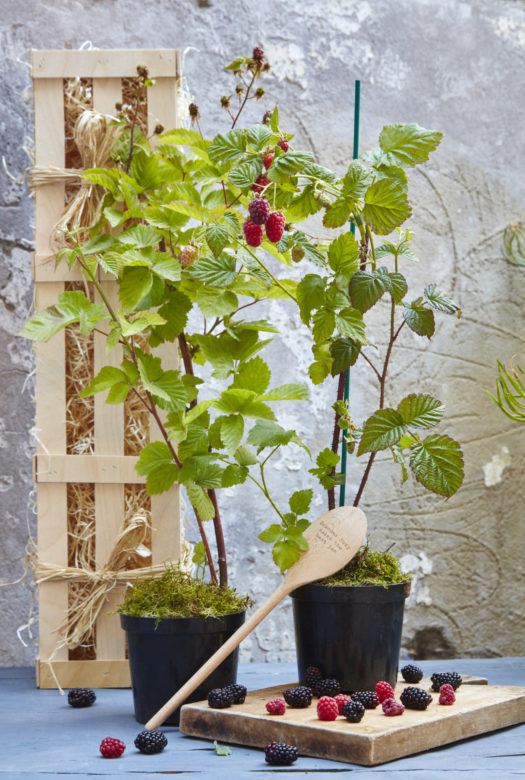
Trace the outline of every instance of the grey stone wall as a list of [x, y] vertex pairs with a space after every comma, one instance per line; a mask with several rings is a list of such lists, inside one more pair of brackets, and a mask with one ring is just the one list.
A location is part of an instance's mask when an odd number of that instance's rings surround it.
[[[392, 372], [391, 404], [413, 389], [435, 393], [446, 403], [448, 431], [464, 445], [466, 480], [460, 492], [447, 502], [427, 495], [412, 481], [402, 487], [394, 466], [378, 457], [363, 503], [376, 547], [393, 547], [417, 575], [407, 610], [404, 640], [406, 649], [418, 658], [455, 655], [492, 656], [519, 654], [523, 596], [522, 565], [525, 554], [523, 526], [525, 442], [522, 429], [500, 415], [484, 391], [494, 387], [496, 358], [507, 361], [523, 349], [525, 274], [501, 261], [500, 234], [506, 223], [524, 216], [523, 162], [525, 2], [498, 0], [327, 0], [221, 0], [63, 0], [17, 3], [1, 0], [0, 148], [6, 164], [0, 168], [0, 530], [0, 581], [9, 583], [21, 575], [24, 549], [33, 520], [31, 500], [32, 355], [30, 345], [16, 337], [31, 305], [30, 253], [32, 238], [32, 202], [21, 179], [29, 160], [32, 126], [29, 49], [79, 48], [87, 38], [98, 48], [187, 48], [185, 75], [202, 112], [203, 131], [209, 135], [228, 126], [217, 102], [232, 78], [220, 68], [238, 53], [249, 53], [255, 43], [263, 46], [274, 69], [266, 83], [269, 107], [278, 102], [283, 125], [296, 133], [297, 146], [313, 150], [321, 163], [343, 172], [351, 155], [354, 78], [362, 79], [361, 149], [374, 145], [383, 123], [413, 121], [444, 132], [444, 141], [430, 163], [411, 176], [417, 251], [421, 261], [414, 271], [415, 283], [433, 281], [452, 293], [464, 312], [461, 320], [443, 317], [432, 343], [405, 333]], [[268, 521], [267, 510], [249, 488], [226, 491], [223, 501], [235, 584], [261, 601], [279, 581], [268, 551], [255, 538]], [[18, 643], [16, 628], [26, 622], [32, 599], [30, 580], [0, 590], [1, 626], [0, 665], [31, 664], [35, 648]], [[283, 327], [284, 337], [270, 349], [276, 382], [306, 374], [310, 347], [303, 327], [281, 304], [273, 304], [269, 313]], [[293, 658], [293, 634], [290, 605], [279, 608], [243, 646], [243, 658], [275, 660]], [[290, 411], [285, 421], [306, 437], [314, 452], [328, 443], [333, 386], [326, 384], [299, 413]], [[294, 452], [278, 462], [271, 480], [278, 494], [309, 485], [308, 461]], [[371, 411], [366, 401], [377, 390], [361, 364], [352, 374], [352, 405], [357, 420]], [[348, 491], [352, 498], [361, 472], [352, 467]], [[317, 496], [315, 510], [322, 512], [324, 498]], [[247, 119], [259, 120], [260, 104]]]

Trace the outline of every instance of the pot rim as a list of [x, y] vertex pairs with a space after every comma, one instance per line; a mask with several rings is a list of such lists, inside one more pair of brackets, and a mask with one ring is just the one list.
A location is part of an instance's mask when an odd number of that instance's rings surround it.
[[393, 583], [385, 586], [377, 584], [359, 585], [328, 585], [317, 583], [310, 583], [297, 588], [290, 593], [291, 598], [298, 601], [306, 601], [310, 600], [319, 602], [344, 601], [350, 601], [354, 595], [358, 602], [362, 596], [363, 601], [376, 601], [401, 600], [407, 598], [410, 592], [411, 580], [406, 580], [399, 583]]
[[129, 630], [135, 633], [179, 633], [211, 633], [224, 631], [225, 623], [239, 621], [239, 626], [244, 620], [246, 609], [218, 616], [165, 617], [161, 618], [146, 616], [137, 616], [120, 613], [121, 626], [125, 631]]

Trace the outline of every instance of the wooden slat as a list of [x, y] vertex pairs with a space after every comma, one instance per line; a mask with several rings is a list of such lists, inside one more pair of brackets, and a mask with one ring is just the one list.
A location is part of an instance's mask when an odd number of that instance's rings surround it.
[[[61, 686], [66, 689], [78, 687], [101, 688], [113, 688], [130, 687], [131, 683], [129, 666], [129, 662], [124, 659], [103, 659], [105, 660], [67, 661], [61, 661], [53, 662], [53, 670]], [[38, 687], [48, 689], [57, 687], [48, 663], [37, 658], [36, 671]]]
[[137, 66], [146, 66], [149, 70], [151, 78], [169, 77], [174, 78], [178, 77], [179, 60], [176, 51], [170, 49], [144, 50], [133, 50], [128, 50], [31, 50], [32, 79], [53, 78], [58, 79], [77, 76], [96, 78], [117, 78], [135, 76]]
[[[176, 94], [177, 86], [177, 82], [172, 79], [157, 78], [154, 86], [148, 88], [147, 98], [148, 102], [148, 132], [151, 137], [157, 125], [162, 125], [166, 131], [171, 129], [177, 126]], [[155, 142], [155, 137], [153, 137], [151, 142]]]
[[111, 485], [119, 483], [138, 484], [144, 483], [145, 478], [137, 474], [135, 467], [138, 458], [134, 456], [98, 455], [49, 455], [41, 452], [35, 459], [35, 466], [36, 482], [41, 483], [73, 483], [77, 482], [98, 483]]
[[[63, 93], [63, 85], [61, 80], [45, 78], [34, 84], [35, 124], [35, 164], [39, 166], [56, 166], [61, 168], [65, 166], [65, 131]], [[50, 254], [49, 238], [52, 230], [64, 208], [64, 184], [56, 183], [37, 187], [35, 199], [35, 243], [36, 251], [43, 254]]]

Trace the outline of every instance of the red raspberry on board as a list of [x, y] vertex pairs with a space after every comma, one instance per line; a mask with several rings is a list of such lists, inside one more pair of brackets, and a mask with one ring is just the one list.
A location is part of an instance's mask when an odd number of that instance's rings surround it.
[[258, 225], [250, 221], [246, 221], [243, 226], [244, 236], [245, 234], [246, 243], [250, 246], [255, 247], [259, 246], [262, 242], [264, 235], [264, 230], [262, 225]]
[[250, 216], [250, 220], [257, 225], [261, 225], [265, 224], [270, 213], [270, 204], [263, 198], [256, 198], [250, 202], [248, 208]]
[[273, 161], [275, 156], [273, 152], [267, 152], [263, 157], [263, 162], [265, 169], [269, 169]]
[[383, 713], [388, 716], [395, 716], [403, 714], [405, 709], [403, 705], [399, 702], [398, 702], [393, 698], [388, 698], [382, 701], [382, 705]]
[[394, 691], [391, 685], [387, 682], [383, 681], [379, 681], [375, 686], [375, 691], [377, 694], [381, 703], [387, 699], [394, 699], [395, 697]]
[[269, 240], [273, 243], [277, 243], [281, 240], [286, 222], [284, 214], [280, 212], [272, 212], [269, 216], [266, 222], [266, 234]]
[[320, 720], [327, 721], [332, 721], [336, 719], [339, 713], [339, 708], [338, 703], [333, 697], [324, 696], [319, 699], [317, 706], [317, 713]]
[[104, 758], [117, 758], [122, 755], [126, 747], [124, 742], [116, 738], [107, 737], [102, 740], [99, 750]]
[[453, 704], [456, 700], [456, 698], [453, 686], [449, 684], [444, 684], [440, 687], [439, 704], [445, 705], [449, 705]]
[[265, 706], [268, 713], [274, 715], [284, 715], [286, 708], [286, 704], [284, 698], [278, 698], [273, 700], [268, 701]]
[[342, 693], [338, 693], [334, 698], [335, 700], [338, 704], [339, 714], [342, 714], [342, 708], [345, 703], [351, 700], [350, 696], [347, 695]]
[[259, 194], [260, 194], [266, 186], [270, 184], [270, 182], [264, 175], [260, 175], [252, 186], [251, 190]]
[[287, 152], [289, 148], [289, 145], [285, 138], [281, 138], [278, 142], [277, 145], [278, 146], [285, 152]]

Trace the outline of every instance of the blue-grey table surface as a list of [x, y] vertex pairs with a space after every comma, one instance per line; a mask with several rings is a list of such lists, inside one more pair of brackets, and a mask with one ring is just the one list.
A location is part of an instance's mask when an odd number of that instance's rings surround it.
[[[374, 767], [303, 757], [290, 767], [271, 767], [264, 762], [264, 750], [231, 745], [231, 756], [218, 756], [211, 741], [186, 737], [175, 727], [164, 727], [169, 746], [160, 754], [151, 756], [141, 755], [133, 746], [134, 738], [142, 728], [134, 719], [131, 689], [98, 689], [96, 702], [91, 708], [73, 710], [56, 690], [38, 690], [35, 686], [34, 670], [26, 668], [0, 668], [0, 780], [59, 776], [128, 778], [132, 776], [185, 775], [196, 777], [220, 778], [227, 774], [228, 780], [269, 778], [276, 774], [322, 778], [365, 776], [371, 779], [394, 780], [399, 777], [427, 780], [451, 780], [472, 773], [477, 780], [500, 780], [525, 776], [525, 723]], [[485, 676], [493, 684], [525, 686], [525, 658], [470, 659], [418, 662], [426, 675], [438, 670], [455, 670], [464, 674]], [[294, 681], [297, 675], [295, 663], [246, 664], [239, 664], [238, 680], [252, 690]], [[128, 747], [120, 759], [103, 759], [97, 747], [105, 736], [122, 738]]]

